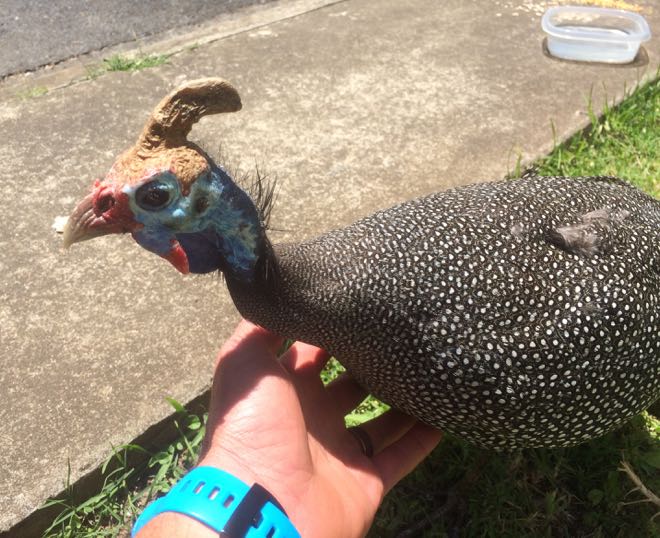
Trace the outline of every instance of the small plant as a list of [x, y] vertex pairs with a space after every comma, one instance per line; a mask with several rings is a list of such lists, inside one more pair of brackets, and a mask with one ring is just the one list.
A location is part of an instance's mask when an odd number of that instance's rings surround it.
[[116, 54], [104, 60], [105, 71], [136, 71], [161, 65], [168, 63], [169, 55], [146, 55], [134, 57], [129, 57]]
[[88, 80], [94, 80], [105, 73], [107, 70], [104, 65], [100, 65], [96, 64], [96, 65], [85, 66], [86, 76], [85, 78]]
[[[389, 409], [389, 406], [378, 400], [372, 396], [368, 396], [358, 407], [345, 417], [345, 422], [348, 427], [355, 426], [377, 417]], [[324, 384], [328, 384], [344, 372], [345, 368], [335, 359], [331, 357], [321, 374], [321, 378]]]
[[[525, 171], [523, 167], [523, 157], [522, 150], [518, 147], [511, 147], [508, 153], [507, 160], [507, 171], [506, 178], [509, 179], [520, 178]], [[515, 161], [512, 169], [511, 164], [511, 160], [515, 158]]]
[[204, 435], [206, 415], [202, 417], [188, 412], [178, 401], [167, 398], [177, 414], [174, 424], [178, 434], [176, 439], [157, 453], [150, 455], [146, 464], [136, 466], [131, 463], [131, 457], [137, 453], [146, 454], [145, 449], [135, 444], [113, 448], [113, 452], [101, 469], [104, 479], [103, 484], [98, 493], [81, 503], [75, 502], [73, 491], [68, 479], [63, 498], [49, 500], [45, 505], [61, 507], [61, 511], [44, 534], [44, 538], [101, 538], [128, 535], [130, 528], [142, 509], [152, 500], [169, 490], [195, 463]]
[[29, 99], [42, 96], [48, 93], [48, 88], [41, 86], [36, 86], [22, 91], [17, 94], [21, 99]]
[[85, 67], [86, 75], [86, 80], [94, 80], [100, 76], [108, 72], [119, 71], [136, 71], [168, 63], [170, 55], [143, 55], [132, 57], [116, 54], [103, 60], [102, 64], [89, 65]]
[[615, 175], [628, 180], [656, 197], [660, 196], [660, 106], [660, 77], [640, 88], [629, 98], [616, 107], [606, 106], [601, 116], [597, 117], [593, 110], [590, 98], [587, 104], [587, 110], [592, 123], [590, 127], [574, 136], [563, 144], [557, 145], [550, 155], [538, 163], [540, 174], [577, 176], [582, 175]]

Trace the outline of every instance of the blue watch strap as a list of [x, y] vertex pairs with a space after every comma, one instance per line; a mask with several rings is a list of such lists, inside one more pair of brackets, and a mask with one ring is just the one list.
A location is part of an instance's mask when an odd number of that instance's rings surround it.
[[173, 486], [169, 493], [148, 505], [137, 520], [132, 531], [133, 538], [150, 519], [164, 512], [175, 512], [187, 515], [199, 521], [222, 535], [232, 538], [300, 538], [300, 535], [273, 496], [257, 483], [250, 488], [242, 481], [228, 473], [212, 467], [196, 467]]

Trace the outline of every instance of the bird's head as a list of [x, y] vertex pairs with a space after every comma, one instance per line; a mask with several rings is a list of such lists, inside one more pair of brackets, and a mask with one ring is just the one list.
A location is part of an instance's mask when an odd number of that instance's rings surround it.
[[215, 164], [206, 153], [186, 138], [193, 125], [203, 115], [237, 111], [241, 108], [240, 96], [232, 86], [220, 79], [204, 79], [189, 83], [173, 92], [161, 101], [147, 122], [136, 144], [117, 159], [106, 176], [94, 183], [91, 193], [81, 200], [70, 216], [64, 231], [65, 247], [77, 242], [112, 233], [130, 233], [140, 245], [170, 261], [180, 271], [202, 273], [218, 269], [229, 271], [237, 278], [247, 280], [254, 267], [261, 230], [258, 212], [249, 198], [232, 180], [225, 170]]

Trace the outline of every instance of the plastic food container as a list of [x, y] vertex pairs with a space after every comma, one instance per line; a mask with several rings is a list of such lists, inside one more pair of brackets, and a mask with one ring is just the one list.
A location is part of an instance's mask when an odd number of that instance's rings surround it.
[[547, 44], [550, 54], [556, 57], [568, 60], [613, 63], [628, 63], [634, 61], [641, 43], [650, 39], [651, 33], [647, 22], [641, 15], [623, 10], [578, 6], [559, 6], [548, 9], [542, 17], [542, 28], [547, 35]]

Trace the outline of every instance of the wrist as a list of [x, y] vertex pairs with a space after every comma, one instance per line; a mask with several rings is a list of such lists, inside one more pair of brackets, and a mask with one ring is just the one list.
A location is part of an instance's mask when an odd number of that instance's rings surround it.
[[175, 538], [218, 538], [218, 533], [213, 530], [202, 523], [186, 515], [174, 512], [166, 512], [156, 516], [145, 525], [137, 534], [134, 538], [161, 538], [165, 536]]
[[[165, 496], [156, 500], [146, 507], [134, 526], [132, 536], [143, 536], [142, 529], [152, 524], [148, 534], [158, 535], [158, 528], [168, 529], [163, 535], [188, 536], [204, 537], [219, 534], [228, 538], [240, 538], [276, 534], [284, 538], [300, 538], [300, 535], [275, 497], [259, 483], [255, 482], [249, 485], [237, 477], [223, 470], [209, 466], [200, 466], [195, 468], [179, 480]], [[174, 518], [172, 524], [176, 526], [177, 532], [167, 526], [167, 521], [160, 516], [171, 513], [177, 513], [205, 527], [211, 534], [180, 518]]]
[[[273, 473], [272, 465], [262, 465], [257, 461], [246, 462], [239, 456], [222, 448], [217, 447], [204, 454], [197, 464], [199, 466], [208, 466], [226, 471], [248, 485], [256, 483], [260, 484], [276, 498], [290, 519], [296, 526], [297, 510], [300, 504], [300, 500], [296, 493], [295, 488], [291, 483], [291, 476], [278, 476]], [[267, 469], [267, 471], [259, 472], [260, 469]], [[252, 453], [255, 458], [259, 456]]]

